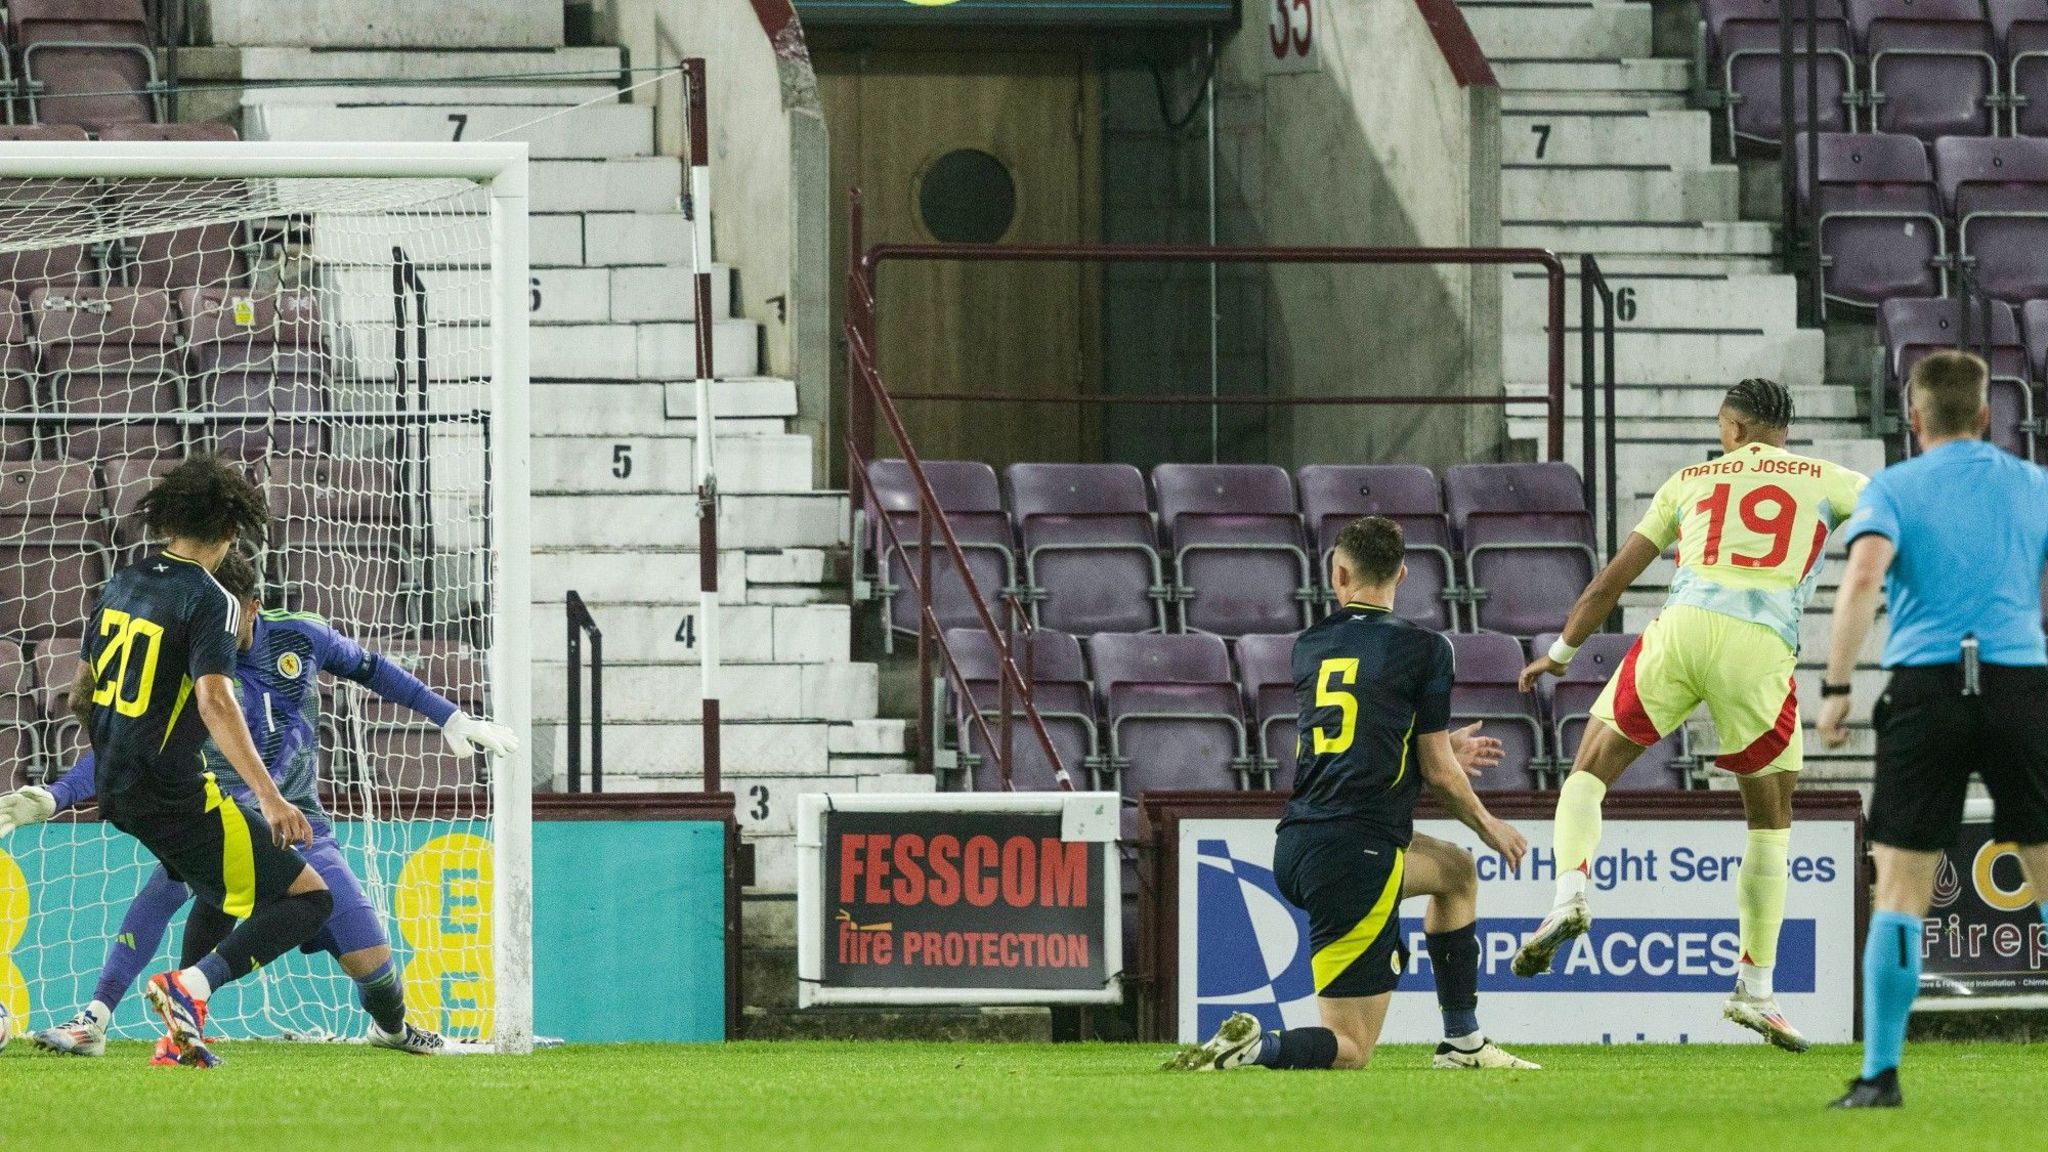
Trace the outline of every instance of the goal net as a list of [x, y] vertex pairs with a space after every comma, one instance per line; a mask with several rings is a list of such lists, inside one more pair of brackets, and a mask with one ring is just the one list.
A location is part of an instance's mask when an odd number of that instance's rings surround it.
[[[0, 720], [12, 787], [57, 780], [87, 747], [67, 700], [89, 611], [104, 579], [151, 547], [135, 510], [154, 478], [191, 453], [212, 452], [247, 470], [271, 506], [269, 538], [249, 552], [264, 580], [262, 629], [294, 630], [313, 618], [404, 667], [456, 706], [525, 729], [525, 235], [523, 149], [488, 146], [0, 145], [0, 466]], [[317, 708], [317, 790], [329, 824], [395, 951], [412, 1020], [454, 1039], [516, 1050], [530, 1042], [526, 832], [531, 780], [523, 757], [455, 757], [429, 720], [319, 667], [312, 647], [279, 641], [249, 649], [237, 674], [251, 729], [274, 768], [293, 756], [291, 700]], [[0, 841], [0, 1003], [35, 1029], [62, 1022], [88, 1001], [131, 902], [157, 868], [153, 857], [86, 807]], [[336, 956], [321, 952], [286, 956], [213, 998], [210, 1031], [224, 1038], [357, 1038], [368, 1024]], [[159, 1033], [134, 988], [115, 1016], [114, 1036], [139, 1039]], [[178, 912], [142, 976], [176, 963], [184, 916]]]

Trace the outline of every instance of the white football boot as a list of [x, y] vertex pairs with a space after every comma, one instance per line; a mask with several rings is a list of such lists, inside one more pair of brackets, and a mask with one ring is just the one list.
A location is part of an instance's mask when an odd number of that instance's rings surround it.
[[1249, 1062], [1263, 1035], [1256, 1016], [1241, 1012], [1227, 1018], [1208, 1042], [1201, 1045], [1188, 1045], [1161, 1066], [1161, 1071], [1190, 1071], [1205, 1072], [1239, 1067]]
[[1487, 1069], [1540, 1070], [1542, 1066], [1509, 1053], [1487, 1038], [1478, 1048], [1470, 1050], [1459, 1049], [1448, 1042], [1440, 1042], [1432, 1059], [1432, 1067], [1438, 1069]]
[[1560, 947], [1590, 930], [1592, 920], [1587, 900], [1582, 893], [1551, 909], [1531, 937], [1522, 945], [1512, 960], [1512, 970], [1516, 976], [1530, 978], [1549, 971], [1554, 955]]
[[106, 1023], [96, 1020], [87, 1012], [81, 1011], [64, 1024], [35, 1033], [30, 1039], [34, 1046], [47, 1052], [86, 1057], [104, 1056], [106, 1047]]
[[407, 1021], [398, 1033], [386, 1033], [373, 1021], [369, 1028], [368, 1042], [371, 1046], [418, 1055], [439, 1055], [445, 1050], [446, 1042], [442, 1036], [434, 1031], [418, 1028]]
[[1786, 1018], [1773, 996], [1757, 997], [1750, 995], [1742, 980], [1738, 979], [1734, 990], [1724, 1005], [1724, 1018], [1759, 1034], [1772, 1044], [1788, 1052], [1803, 1053], [1809, 1049], [1810, 1043]]

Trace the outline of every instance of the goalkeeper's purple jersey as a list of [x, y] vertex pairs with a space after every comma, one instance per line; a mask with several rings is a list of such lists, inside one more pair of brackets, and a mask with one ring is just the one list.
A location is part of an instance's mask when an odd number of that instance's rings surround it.
[[[239, 654], [235, 671], [237, 698], [259, 754], [283, 796], [311, 820], [325, 822], [329, 819], [320, 801], [318, 763], [320, 706], [319, 674], [324, 671], [362, 685], [387, 700], [410, 709], [440, 726], [458, 709], [390, 660], [368, 651], [315, 615], [272, 610], [257, 615], [251, 647]], [[94, 796], [92, 754], [88, 754], [51, 787], [60, 811]], [[251, 803], [251, 795], [210, 739], [200, 751], [205, 768], [242, 803]]]

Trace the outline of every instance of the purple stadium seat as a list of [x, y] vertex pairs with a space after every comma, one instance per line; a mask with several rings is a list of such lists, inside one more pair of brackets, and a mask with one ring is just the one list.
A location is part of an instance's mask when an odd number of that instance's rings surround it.
[[1291, 478], [1278, 466], [1161, 464], [1152, 473], [1160, 522], [1170, 543], [1177, 578], [1175, 596], [1181, 628], [1230, 636], [1294, 631], [1307, 624], [1319, 595], [1314, 586]]
[[[12, 418], [31, 416], [36, 412], [36, 354], [31, 330], [19, 299], [11, 293], [0, 291], [0, 411]], [[10, 420], [0, 426], [0, 459], [11, 460], [26, 458], [34, 453], [39, 431], [34, 422]]]
[[318, 454], [326, 448], [322, 428], [317, 422], [290, 420], [291, 415], [318, 412], [328, 407], [326, 386], [333, 363], [323, 341], [319, 312], [313, 292], [302, 289], [256, 294], [220, 289], [189, 289], [180, 296], [195, 405], [219, 415], [213, 423], [213, 449], [224, 456], [253, 459], [276, 453]]
[[[1556, 753], [1559, 784], [1570, 766], [1590, 721], [1593, 703], [1639, 637], [1635, 634], [1600, 633], [1589, 636], [1563, 677], [1544, 681], [1550, 690], [1551, 736]], [[1684, 751], [1683, 725], [1664, 740], [1645, 750], [1611, 787], [1621, 790], [1667, 790], [1687, 788], [1688, 764]], [[1546, 650], [1556, 636], [1549, 634], [1536, 637], [1532, 645]]]
[[1403, 528], [1408, 578], [1396, 592], [1394, 612], [1432, 631], [1458, 627], [1455, 605], [1462, 596], [1452, 559], [1450, 530], [1437, 480], [1428, 469], [1418, 465], [1371, 465], [1349, 466], [1314, 465], [1301, 468], [1297, 475], [1304, 517], [1316, 549], [1318, 579], [1324, 582], [1328, 599], [1334, 603], [1334, 592], [1328, 591], [1330, 553], [1342, 528], [1356, 518], [1376, 514], [1395, 520]]
[[10, 0], [10, 26], [21, 62], [21, 74], [32, 121], [99, 128], [122, 122], [162, 120], [161, 93], [146, 13], [140, 0]]
[[1941, 193], [1956, 224], [1956, 251], [1960, 259], [1973, 267], [1978, 291], [2016, 305], [2048, 294], [2048, 139], [2022, 137], [1987, 139], [1945, 138], [1934, 143], [1934, 167]]
[[1254, 764], [1244, 725], [1239, 689], [1232, 675], [1224, 640], [1214, 635], [1098, 634], [1088, 644], [1096, 688], [1107, 722], [1110, 771], [1124, 797], [1135, 799], [1144, 792], [1161, 789], [1224, 789], [1249, 787]]
[[161, 476], [181, 462], [177, 456], [119, 459], [105, 463], [102, 468], [105, 485], [105, 501], [110, 516], [113, 544], [124, 553], [121, 562], [128, 562], [127, 551], [144, 542], [146, 534], [136, 510], [141, 498]]
[[1505, 751], [1501, 763], [1473, 782], [1476, 789], [1528, 789], [1539, 785], [1546, 764], [1541, 727], [1531, 700], [1519, 688], [1516, 682], [1525, 661], [1521, 645], [1512, 637], [1490, 632], [1449, 635], [1456, 661], [1452, 700], [1452, 727], [1460, 727], [1479, 720], [1481, 734], [1499, 738]]
[[79, 636], [108, 568], [107, 523], [101, 512], [91, 464], [47, 462], [20, 464], [0, 472], [0, 576], [0, 636], [36, 639]]
[[32, 293], [29, 304], [55, 409], [66, 417], [66, 451], [72, 458], [101, 460], [130, 455], [154, 456], [173, 453], [181, 443], [181, 430], [173, 414], [184, 407], [183, 381], [169, 296], [160, 290], [119, 288], [43, 288]]
[[1248, 715], [1253, 721], [1256, 733], [1253, 743], [1262, 760], [1269, 788], [1278, 791], [1292, 791], [1297, 770], [1297, 699], [1292, 672], [1292, 654], [1297, 634], [1255, 635], [1242, 636], [1236, 643], [1236, 658]]
[[[25, 299], [37, 288], [97, 284], [101, 278], [95, 252], [99, 244], [88, 239], [104, 232], [97, 210], [100, 189], [87, 180], [11, 178], [0, 180], [0, 289]], [[0, 141], [83, 142], [87, 138], [82, 130], [71, 126], [0, 125]]]
[[1143, 477], [1134, 467], [1118, 464], [1012, 464], [1003, 474], [1024, 551], [1022, 578], [1036, 625], [1083, 636], [1104, 632], [1164, 631], [1169, 587], [1164, 583], [1156, 530], [1147, 501]]
[[1986, 0], [1986, 6], [2005, 66], [2004, 87], [2011, 106], [2007, 130], [2012, 135], [2033, 136], [2048, 135], [2048, 7], [2039, 0]]
[[283, 584], [285, 605], [320, 615], [358, 633], [380, 635], [408, 631], [417, 623], [420, 574], [409, 560], [408, 533], [398, 480], [390, 465], [363, 459], [283, 456], [270, 459], [261, 481], [273, 516], [268, 558], [272, 576]]
[[1576, 470], [1566, 463], [1454, 465], [1443, 474], [1446, 502], [1465, 555], [1476, 628], [1523, 636], [1560, 629], [1580, 591], [1589, 583], [1597, 566], [1592, 525]]
[[[1077, 788], [1087, 788], [1098, 756], [1098, 735], [1091, 689], [1078, 640], [1064, 633], [1038, 630], [1015, 635], [1018, 670], [1032, 684], [1032, 701], [1068, 775]], [[980, 628], [959, 628], [946, 631], [946, 644], [958, 667], [959, 680], [947, 673], [962, 766], [976, 791], [1001, 791], [1001, 772], [991, 745], [971, 718], [968, 692], [991, 737], [999, 740], [1002, 709], [999, 663], [995, 646]], [[1011, 699], [1011, 783], [1013, 790], [1050, 790], [1058, 787], [1054, 769], [1028, 722], [1021, 700]]]
[[53, 778], [68, 769], [89, 747], [87, 736], [70, 710], [70, 688], [80, 661], [81, 641], [73, 637], [52, 637], [36, 642], [32, 663], [42, 723], [40, 739], [45, 761], [40, 769], [45, 779]]
[[45, 772], [42, 761], [41, 718], [32, 666], [17, 643], [0, 639], [0, 756], [4, 756], [5, 771], [0, 771], [0, 784], [12, 789], [42, 781]]
[[[176, 290], [199, 287], [225, 288], [242, 283], [246, 275], [241, 227], [233, 223], [214, 223], [163, 231], [160, 224], [178, 216], [186, 216], [202, 202], [217, 212], [221, 205], [243, 197], [243, 182], [226, 180], [182, 181], [135, 179], [108, 182], [106, 205], [118, 231], [133, 237], [108, 262], [125, 261], [125, 278], [135, 285]], [[239, 136], [231, 126], [215, 123], [185, 124], [137, 124], [108, 125], [99, 135], [106, 141], [234, 141]]]
[[[1701, 0], [1707, 62], [1717, 77], [1724, 101], [1726, 127], [1731, 152], [1742, 139], [1777, 146], [1781, 130], [1780, 41], [1777, 0]], [[1860, 101], [1851, 32], [1840, 0], [1817, 0], [1815, 30], [1819, 61], [1815, 73], [1820, 113], [1819, 129], [1828, 133], [1854, 130], [1854, 107]], [[1807, 35], [1804, 4], [1794, 3], [1794, 126], [1805, 123], [1807, 72], [1804, 53]]]
[[1826, 299], [1866, 307], [1896, 296], [1935, 296], [1947, 293], [1947, 232], [1925, 147], [1916, 138], [1900, 135], [1823, 134], [1819, 137], [1818, 190], [1809, 187], [1806, 138], [1795, 140], [1795, 164], [1802, 213], [1818, 222]]
[[[2032, 459], [2034, 443], [2034, 407], [2027, 352], [2010, 306], [2003, 301], [1989, 300], [1990, 328], [1988, 341], [1977, 305], [1972, 303], [1970, 351], [1979, 352], [1989, 343], [1992, 378], [1989, 393], [1992, 416], [1989, 440], [2020, 456]], [[1962, 344], [1963, 304], [1955, 299], [1896, 299], [1886, 301], [1879, 311], [1878, 340], [1885, 350], [1889, 392], [1897, 397], [1902, 414], [1909, 399], [1905, 390], [1913, 366], [1932, 353]], [[1913, 450], [1910, 434], [1902, 434], [1909, 455]]]
[[[1004, 625], [1004, 594], [1015, 587], [1015, 542], [1010, 519], [1003, 508], [996, 474], [987, 464], [970, 461], [924, 461], [923, 468], [965, 558], [982, 602], [998, 626]], [[885, 459], [867, 465], [868, 529], [870, 546], [880, 577], [876, 582], [885, 630], [885, 647], [892, 652], [895, 633], [917, 634], [920, 608], [913, 586], [919, 575], [919, 521], [920, 495], [908, 466], [903, 460]], [[957, 570], [936, 524], [932, 525], [931, 602], [940, 628], [980, 627], [974, 599]], [[900, 548], [892, 546], [879, 518], [884, 514]]]
[[1849, 13], [1869, 64], [1865, 98], [1874, 105], [1875, 131], [1910, 134], [1929, 141], [1945, 135], [1987, 135], [1998, 131], [1996, 110], [2002, 86], [1991, 25], [1984, 17], [1981, 0], [1848, 0]]
[[439, 731], [410, 712], [376, 702], [366, 706], [362, 718], [362, 753], [367, 779], [396, 793], [398, 819], [429, 815], [434, 800], [478, 800], [485, 790], [480, 778], [481, 753], [464, 759], [448, 751]]

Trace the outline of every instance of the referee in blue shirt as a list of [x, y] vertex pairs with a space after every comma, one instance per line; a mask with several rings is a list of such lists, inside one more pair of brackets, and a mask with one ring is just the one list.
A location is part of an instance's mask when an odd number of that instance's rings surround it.
[[1875, 784], [1868, 825], [1877, 874], [1874, 909], [1863, 954], [1865, 1059], [1861, 1075], [1834, 1107], [1897, 1107], [1901, 1102], [1897, 1071], [1921, 970], [1923, 925], [1941, 855], [1958, 834], [1970, 777], [1979, 776], [1995, 802], [1994, 836], [2015, 843], [2036, 896], [2048, 896], [2048, 646], [2044, 646], [2041, 589], [2048, 549], [2048, 472], [1982, 440], [1989, 423], [1986, 364], [1975, 356], [1953, 351], [1927, 357], [1911, 372], [1909, 420], [1923, 452], [1874, 476], [1844, 529], [1850, 556], [1835, 605], [1819, 732], [1831, 748], [1846, 743], [1852, 674], [1884, 590], [1892, 624], [1881, 662], [1892, 674], [1872, 713], [1876, 731]]

